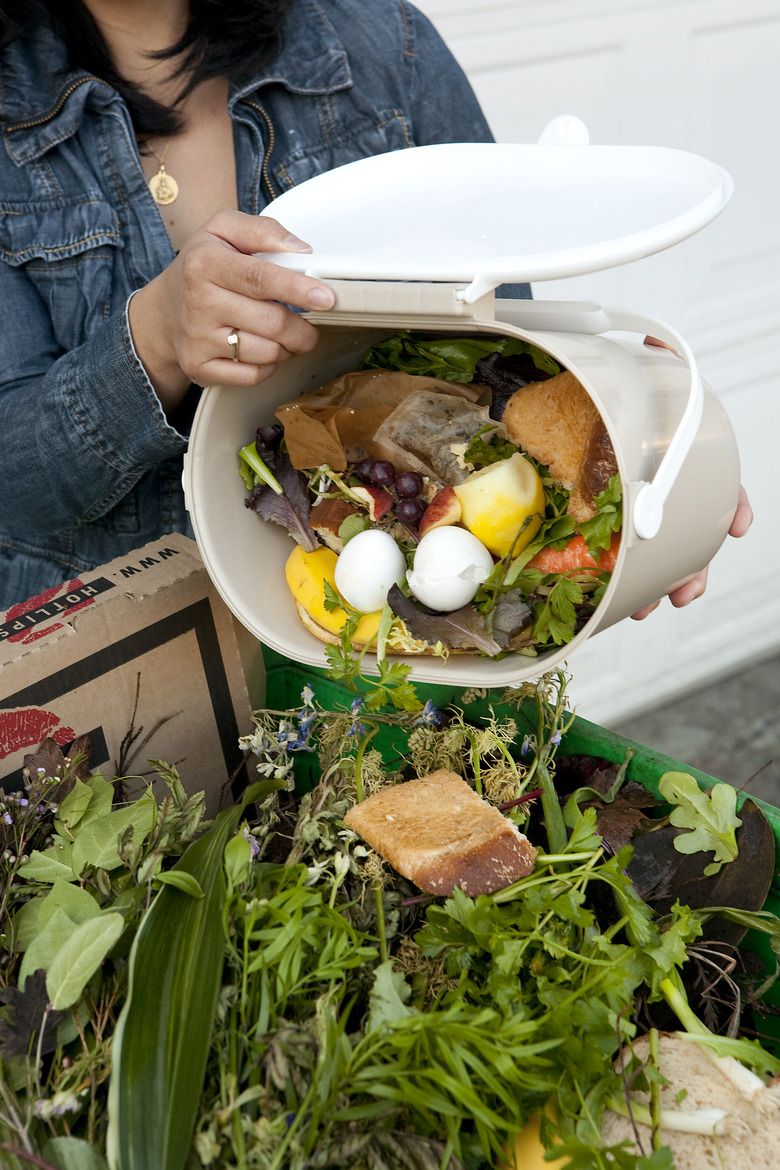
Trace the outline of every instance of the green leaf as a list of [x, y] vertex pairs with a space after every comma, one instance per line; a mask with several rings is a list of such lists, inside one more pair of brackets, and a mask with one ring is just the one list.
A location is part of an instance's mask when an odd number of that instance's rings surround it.
[[252, 853], [249, 841], [240, 833], [236, 833], [230, 840], [225, 848], [224, 861], [229, 888], [234, 889], [242, 883], [248, 876], [251, 863]]
[[18, 983], [23, 987], [28, 975], [39, 969], [48, 970], [55, 956], [72, 934], [75, 928], [73, 922], [61, 908], [56, 907], [43, 928], [27, 948], [19, 970]]
[[375, 967], [374, 980], [369, 999], [370, 1011], [366, 1031], [370, 1032], [387, 1023], [419, 1015], [419, 1011], [407, 1005], [411, 992], [402, 972], [395, 970], [391, 959]]
[[622, 485], [619, 475], [615, 475], [610, 478], [608, 487], [593, 499], [597, 509], [596, 515], [578, 525], [579, 530], [594, 557], [598, 559], [599, 551], [609, 549], [613, 533], [622, 530]]
[[[254, 482], [267, 484], [277, 495], [283, 495], [283, 490], [277, 479], [259, 455], [254, 442], [239, 450], [239, 458], [241, 462], [246, 463], [254, 474]], [[241, 463], [238, 468], [241, 470]]]
[[204, 897], [204, 894], [197, 880], [192, 874], [181, 872], [176, 870], [165, 872], [161, 872], [155, 875], [155, 878], [158, 882], [176, 887], [191, 897], [198, 898]]
[[128, 994], [113, 1036], [106, 1157], [112, 1170], [183, 1170], [191, 1148], [221, 984], [225, 950], [222, 916], [226, 894], [223, 858], [226, 845], [239, 825], [245, 804], [263, 798], [279, 788], [283, 781], [269, 780], [251, 786], [244, 795], [244, 803], [223, 811], [207, 833], [190, 845], [172, 872], [192, 875], [203, 892], [203, 898], [193, 898], [171, 884], [164, 884], [142, 922], [131, 949]]
[[125, 921], [121, 914], [107, 912], [85, 922], [76, 928], [55, 955], [47, 971], [47, 989], [53, 1008], [60, 1009], [70, 1007], [78, 1001], [86, 985], [121, 936], [125, 928]]
[[90, 892], [70, 882], [57, 878], [49, 892], [32, 899], [21, 907], [15, 917], [16, 945], [18, 950], [23, 952], [32, 944], [46, 925], [57, 908], [63, 911], [74, 925], [78, 925], [100, 913], [100, 906]]
[[23, 953], [34, 941], [41, 930], [40, 915], [45, 903], [45, 898], [34, 897], [22, 905], [13, 916], [15, 948], [18, 952]]
[[118, 852], [118, 841], [120, 836], [130, 825], [134, 829], [134, 842], [144, 839], [155, 825], [156, 803], [153, 797], [147, 794], [123, 808], [117, 809], [81, 828], [73, 844], [72, 865], [76, 874], [81, 874], [88, 865], [110, 871], [124, 864]]
[[363, 531], [370, 529], [371, 525], [370, 519], [366, 513], [354, 512], [345, 518], [339, 528], [338, 533], [340, 539], [345, 546], [352, 537]]
[[57, 843], [44, 852], [34, 850], [30, 855], [29, 860], [19, 866], [19, 875], [25, 881], [35, 881], [52, 883], [61, 878], [66, 881], [72, 881], [79, 875], [73, 871], [72, 858], [72, 846], [68, 843]]
[[534, 604], [534, 621], [533, 630], [534, 636], [542, 645], [550, 641], [555, 645], [563, 645], [574, 637], [577, 614], [576, 607], [583, 602], [583, 591], [579, 584], [564, 575], [556, 579], [544, 601]]
[[380, 368], [403, 371], [415, 375], [431, 376], [454, 382], [468, 383], [473, 380], [477, 361], [498, 350], [505, 356], [529, 353], [536, 368], [552, 375], [560, 373], [561, 367], [553, 358], [537, 347], [520, 339], [496, 337], [466, 338], [430, 338], [421, 333], [403, 331], [374, 345], [364, 354], [359, 368]]
[[498, 434], [494, 432], [489, 439], [485, 440], [482, 435], [494, 429], [490, 425], [482, 428], [471, 440], [463, 456], [464, 461], [478, 468], [493, 464], [509, 458], [518, 451], [517, 445], [508, 440], [504, 439]]
[[369, 689], [365, 695], [366, 710], [377, 711], [387, 704], [391, 704], [396, 710], [412, 711], [419, 710], [423, 705], [414, 685], [408, 678], [410, 667], [406, 664], [398, 662], [390, 662], [386, 659], [377, 659], [376, 664], [380, 680], [377, 686]]
[[105, 1158], [88, 1142], [71, 1136], [62, 1136], [49, 1139], [42, 1151], [42, 1158], [58, 1170], [108, 1170], [108, 1165]]
[[692, 830], [674, 838], [675, 849], [684, 854], [691, 854], [698, 851], [715, 853], [715, 860], [704, 869], [704, 875], [710, 876], [718, 872], [722, 864], [734, 860], [738, 854], [735, 831], [742, 823], [736, 814], [736, 791], [730, 784], [718, 783], [713, 786], [709, 794], [703, 791], [691, 775], [681, 772], [667, 772], [659, 779], [659, 793], [674, 807], [670, 815], [670, 823], [676, 827]]
[[239, 451], [238, 458], [238, 471], [243, 481], [247, 491], [251, 492], [255, 485], [255, 478], [252, 470], [242, 457]]
[[61, 833], [63, 829], [72, 831], [85, 814], [93, 798], [93, 794], [91, 788], [77, 777], [73, 788], [60, 804], [57, 817], [54, 824]]
[[85, 783], [92, 793], [92, 799], [81, 821], [80, 828], [95, 820], [100, 820], [112, 811], [114, 796], [114, 785], [98, 773], [86, 778]]

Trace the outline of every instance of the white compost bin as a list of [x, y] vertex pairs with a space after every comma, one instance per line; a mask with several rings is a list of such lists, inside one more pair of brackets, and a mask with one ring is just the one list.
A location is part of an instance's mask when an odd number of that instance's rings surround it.
[[[512, 653], [500, 659], [465, 655], [404, 658], [417, 681], [486, 687], [516, 684], [571, 659], [583, 641], [662, 596], [710, 561], [727, 535], [739, 497], [739, 459], [732, 427], [717, 397], [702, 380], [689, 345], [671, 325], [637, 313], [593, 304], [495, 299], [493, 291], [501, 283], [551, 279], [591, 272], [647, 256], [688, 237], [712, 220], [731, 197], [731, 179], [719, 166], [689, 153], [661, 148], [590, 146], [577, 119], [561, 118], [534, 145], [462, 144], [414, 148], [356, 162], [311, 180], [278, 198], [267, 211], [314, 248], [313, 255], [275, 255], [270, 259], [326, 280], [337, 294], [333, 311], [309, 315], [321, 336], [314, 351], [283, 363], [273, 377], [250, 389], [218, 386], [205, 389], [194, 421], [184, 475], [186, 499], [201, 554], [214, 584], [239, 621], [263, 643], [298, 662], [325, 667], [324, 647], [301, 623], [285, 581], [284, 566], [293, 546], [286, 532], [245, 507], [246, 490], [237, 472], [237, 453], [282, 404], [354, 368], [367, 346], [404, 328], [443, 334], [495, 334], [520, 338], [548, 352], [581, 382], [602, 416], [613, 445], [623, 486], [623, 529], [618, 559], [607, 589], [594, 614], [571, 642], [534, 659]], [[677, 351], [643, 344], [649, 334]]]

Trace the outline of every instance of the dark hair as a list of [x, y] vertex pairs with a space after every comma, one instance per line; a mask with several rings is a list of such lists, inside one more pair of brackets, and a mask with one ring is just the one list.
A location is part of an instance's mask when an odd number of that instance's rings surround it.
[[[178, 42], [155, 56], [161, 60], [182, 56], [175, 75], [182, 78], [181, 99], [203, 80], [220, 75], [236, 82], [247, 79], [276, 58], [281, 50], [284, 19], [292, 0], [190, 0], [190, 16], [186, 30]], [[66, 46], [70, 68], [80, 68], [93, 73], [116, 89], [126, 102], [139, 138], [176, 133], [181, 124], [179, 113], [152, 99], [118, 73], [102, 35], [86, 6], [77, 0], [0, 0], [0, 48], [44, 25], [48, 25]]]

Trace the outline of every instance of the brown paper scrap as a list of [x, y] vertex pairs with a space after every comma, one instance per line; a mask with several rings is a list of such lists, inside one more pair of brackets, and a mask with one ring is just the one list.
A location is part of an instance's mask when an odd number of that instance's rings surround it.
[[281, 406], [275, 413], [284, 428], [285, 441], [291, 461], [296, 469], [308, 469], [326, 464], [338, 471], [365, 457], [388, 458], [387, 448], [376, 437], [376, 433], [397, 407], [410, 395], [423, 389], [475, 403], [485, 389], [481, 386], [467, 386], [434, 378], [411, 375], [399, 371], [367, 370], [343, 375], [319, 389]]

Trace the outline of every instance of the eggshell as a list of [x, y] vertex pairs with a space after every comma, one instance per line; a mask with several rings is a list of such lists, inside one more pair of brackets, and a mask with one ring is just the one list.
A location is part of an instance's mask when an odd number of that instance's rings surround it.
[[402, 582], [406, 566], [405, 556], [393, 538], [382, 530], [368, 529], [353, 536], [341, 552], [336, 563], [334, 577], [336, 588], [347, 603], [356, 610], [367, 613], [382, 609], [386, 601], [388, 592], [392, 585]]
[[406, 574], [410, 589], [416, 598], [431, 609], [448, 612], [461, 608], [472, 600], [479, 586], [491, 572], [494, 562], [489, 550], [468, 530], [454, 526], [444, 526], [429, 531], [421, 539], [415, 551], [413, 568]]

